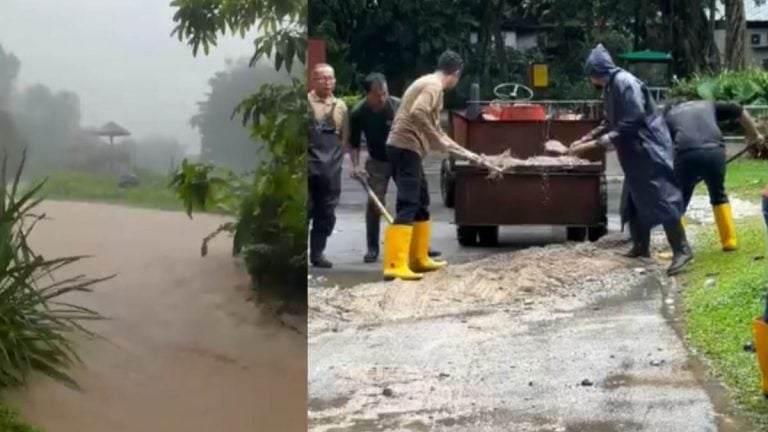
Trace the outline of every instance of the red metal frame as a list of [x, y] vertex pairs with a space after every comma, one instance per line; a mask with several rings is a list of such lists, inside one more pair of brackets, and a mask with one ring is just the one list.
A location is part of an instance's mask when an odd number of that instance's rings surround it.
[[[596, 152], [585, 157], [601, 164], [582, 167], [546, 167], [526, 166], [515, 172], [508, 173], [500, 180], [488, 180], [486, 172], [476, 167], [451, 164], [455, 175], [455, 221], [458, 226], [543, 225], [558, 225], [580, 227], [606, 226], [605, 193], [605, 152]], [[455, 141], [473, 152], [494, 155], [510, 150], [512, 156], [523, 159], [544, 154], [543, 143], [549, 139], [556, 139], [567, 144], [581, 137], [599, 124], [598, 120], [546, 120], [542, 121], [520, 120], [471, 120], [462, 112], [452, 112], [450, 118], [450, 131]]]

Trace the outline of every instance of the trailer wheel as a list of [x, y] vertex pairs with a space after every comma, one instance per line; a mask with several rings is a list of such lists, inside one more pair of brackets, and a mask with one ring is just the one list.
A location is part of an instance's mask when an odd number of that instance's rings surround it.
[[477, 246], [478, 240], [478, 228], [471, 226], [457, 226], [457, 238], [460, 245], [467, 247]]
[[499, 226], [485, 226], [478, 229], [479, 244], [484, 247], [494, 247], [498, 245], [499, 239]]
[[606, 235], [608, 231], [607, 226], [602, 225], [600, 226], [590, 227], [588, 230], [588, 240], [591, 242], [595, 242]]
[[587, 228], [581, 227], [567, 227], [567, 240], [574, 242], [584, 242], [587, 238]]
[[441, 164], [440, 180], [441, 194], [444, 205], [449, 208], [454, 208], [455, 202], [455, 178], [453, 173], [451, 171], [449, 159], [444, 159]]

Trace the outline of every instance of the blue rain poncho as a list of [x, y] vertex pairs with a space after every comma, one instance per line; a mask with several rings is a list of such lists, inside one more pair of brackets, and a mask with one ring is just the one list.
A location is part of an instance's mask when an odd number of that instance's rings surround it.
[[610, 55], [602, 45], [598, 45], [590, 54], [585, 64], [585, 71], [588, 76], [608, 80], [602, 92], [606, 119], [601, 131], [607, 132], [599, 138], [598, 143], [607, 148], [614, 148], [625, 176], [622, 204], [622, 225], [632, 218], [649, 228], [661, 224], [679, 222], [683, 212], [683, 198], [673, 170], [674, 149], [669, 131], [647, 87], [637, 78], [630, 73], [615, 66]]

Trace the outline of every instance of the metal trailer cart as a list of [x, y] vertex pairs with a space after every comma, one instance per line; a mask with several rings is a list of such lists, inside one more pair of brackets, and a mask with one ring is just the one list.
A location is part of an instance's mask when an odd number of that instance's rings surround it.
[[[595, 163], [588, 165], [529, 165], [516, 167], [499, 180], [487, 180], [487, 171], [451, 157], [441, 161], [441, 192], [445, 205], [454, 208], [458, 242], [463, 246], [493, 246], [498, 243], [499, 227], [503, 225], [528, 225], [563, 226], [567, 228], [567, 238], [572, 241], [596, 241], [607, 233], [607, 188], [605, 174], [605, 153], [600, 151], [584, 157]], [[539, 101], [523, 104], [497, 100], [482, 108], [481, 112], [489, 115], [473, 114], [471, 104], [469, 110], [451, 111], [449, 119], [449, 133], [457, 143], [472, 151], [489, 155], [498, 154], [509, 149], [512, 156], [523, 159], [544, 154], [543, 143], [549, 139], [555, 139], [567, 144], [581, 137], [598, 125], [602, 107], [600, 101]]]

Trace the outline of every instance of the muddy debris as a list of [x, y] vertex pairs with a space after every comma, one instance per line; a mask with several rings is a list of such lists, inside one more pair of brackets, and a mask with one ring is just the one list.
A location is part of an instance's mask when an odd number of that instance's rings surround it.
[[563, 166], [576, 166], [593, 165], [600, 164], [588, 160], [573, 156], [568, 155], [552, 156], [535, 156], [524, 159], [512, 157], [509, 149], [500, 154], [492, 155], [481, 154], [480, 157], [483, 162], [490, 166], [497, 167], [505, 171], [511, 168], [521, 166], [540, 166], [545, 167], [550, 166], [554, 167]]
[[568, 147], [561, 142], [557, 140], [549, 140], [544, 143], [544, 148], [546, 153], [551, 154], [556, 156], [568, 154]]
[[384, 388], [382, 391], [382, 395], [389, 398], [394, 396], [394, 392], [389, 388]]
[[629, 260], [620, 256], [612, 245], [616, 240], [609, 235], [604, 238], [607, 243], [573, 243], [554, 245], [495, 255], [481, 260], [463, 264], [451, 265], [437, 272], [427, 274], [421, 281], [401, 281], [381, 282], [358, 285], [353, 289], [331, 288], [312, 288], [309, 293], [311, 334], [325, 333], [335, 326], [352, 326], [444, 316], [457, 316], [465, 320], [468, 314], [480, 314], [495, 310], [508, 310], [513, 313], [535, 305], [555, 308], [564, 311], [574, 310], [585, 303], [613, 295], [645, 277], [632, 271]]
[[588, 379], [585, 379], [581, 381], [580, 385], [586, 387], [590, 387], [594, 385], [594, 382]]

